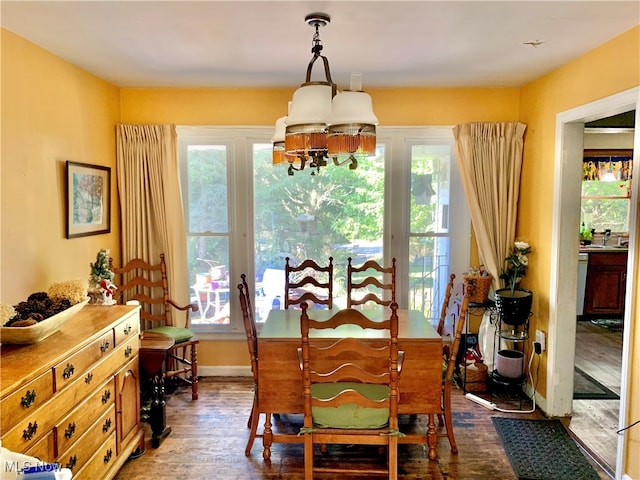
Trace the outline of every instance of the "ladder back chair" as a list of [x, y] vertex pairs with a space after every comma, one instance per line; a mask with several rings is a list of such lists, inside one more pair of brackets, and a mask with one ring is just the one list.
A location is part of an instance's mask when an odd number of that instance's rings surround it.
[[450, 307], [451, 297], [454, 287], [455, 274], [452, 273], [449, 278], [445, 292], [441, 308], [439, 322], [437, 326], [437, 333], [443, 338], [444, 348], [448, 350], [450, 346], [449, 344], [451, 339], [445, 331], [446, 321], [449, 316], [454, 319], [452, 322], [453, 327], [452, 332], [455, 328], [455, 316], [456, 316]]
[[330, 310], [333, 306], [333, 257], [329, 257], [329, 262], [327, 266], [321, 266], [316, 262], [310, 259], [305, 260], [297, 266], [291, 265], [289, 257], [286, 257], [285, 270], [285, 291], [284, 300], [286, 309], [293, 305], [300, 305], [308, 302], [318, 305], [326, 305]]
[[440, 424], [444, 418], [444, 431], [437, 436], [447, 436], [452, 454], [457, 454], [458, 450], [453, 430], [451, 406], [451, 400], [452, 390], [456, 368], [457, 356], [466, 319], [473, 287], [468, 284], [464, 284], [463, 288], [464, 294], [460, 308], [459, 314], [455, 320], [455, 328], [451, 345], [449, 349], [443, 348], [443, 363], [446, 367], [442, 385], [442, 398], [441, 411], [438, 416]]
[[[298, 351], [303, 380], [304, 422], [301, 432], [304, 442], [305, 480], [313, 479], [313, 471], [333, 472], [384, 473], [391, 479], [397, 479], [398, 459], [397, 448], [399, 435], [398, 418], [399, 380], [403, 353], [398, 351], [398, 325], [397, 304], [392, 302], [389, 317], [382, 321], [371, 321], [360, 310], [350, 309], [340, 310], [327, 321], [315, 321], [309, 317], [307, 305], [303, 303], [301, 317], [301, 346]], [[343, 461], [338, 460], [330, 465], [319, 465], [314, 460], [314, 444], [367, 444], [387, 448], [387, 461], [385, 467], [367, 464], [355, 469]], [[335, 329], [341, 327], [357, 333], [363, 328], [387, 331], [388, 337], [378, 337], [379, 341], [366, 340], [363, 336], [338, 336], [339, 340], [331, 339], [331, 334], [322, 333], [322, 338], [309, 334], [311, 329]]]
[[[168, 351], [165, 377], [177, 379], [191, 386], [193, 400], [198, 400], [197, 351], [199, 341], [188, 327], [189, 312], [194, 312], [198, 310], [196, 303], [181, 306], [169, 297], [169, 290], [165, 258], [165, 254], [160, 254], [159, 264], [151, 264], [141, 259], [131, 259], [124, 267], [114, 267], [112, 258], [109, 259], [110, 268], [116, 276], [115, 283], [119, 291], [118, 298], [122, 304], [129, 300], [137, 300], [141, 306], [140, 314], [141, 324], [141, 330], [157, 332], [173, 338], [175, 342], [174, 346]], [[184, 312], [184, 320], [178, 324], [175, 319], [180, 315], [173, 315], [173, 311]]]
[[[352, 258], [348, 257], [347, 280], [347, 309], [357, 305], [363, 305], [369, 302], [373, 302], [380, 305], [387, 306], [395, 302], [396, 284], [396, 259], [392, 258], [392, 264], [388, 267], [384, 267], [374, 260], [368, 260], [363, 265], [356, 267], [352, 265]], [[359, 293], [363, 291], [367, 292], [360, 296]], [[366, 277], [361, 278], [362, 274]]]
[[[254, 382], [254, 396], [251, 410], [247, 425], [250, 430], [249, 438], [245, 450], [245, 455], [249, 456], [256, 437], [262, 436], [257, 434], [260, 412], [258, 404], [258, 370], [259, 366], [258, 361], [257, 334], [254, 311], [253, 311], [249, 289], [246, 279], [246, 275], [242, 273], [241, 277], [242, 281], [238, 285], [240, 305], [242, 311], [244, 328], [245, 330], [252, 371]], [[269, 417], [269, 413], [263, 412]]]

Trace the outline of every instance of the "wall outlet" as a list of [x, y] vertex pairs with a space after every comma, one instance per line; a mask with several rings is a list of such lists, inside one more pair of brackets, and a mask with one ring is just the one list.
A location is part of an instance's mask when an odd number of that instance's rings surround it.
[[546, 349], [546, 337], [545, 333], [539, 330], [536, 330], [535, 337], [535, 342], [539, 343], [541, 348], [541, 352], [544, 352]]

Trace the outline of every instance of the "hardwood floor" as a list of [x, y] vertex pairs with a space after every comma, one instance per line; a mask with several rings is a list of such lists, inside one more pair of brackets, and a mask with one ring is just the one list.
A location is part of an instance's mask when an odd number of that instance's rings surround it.
[[[611, 473], [615, 471], [617, 444], [617, 436], [620, 400], [574, 400], [572, 417], [569, 424], [569, 428], [603, 465], [604, 469]], [[612, 331], [594, 325], [589, 321], [578, 321], [577, 327], [575, 365], [616, 393], [620, 394], [622, 357], [622, 331]]]
[[[147, 449], [143, 456], [127, 462], [116, 478], [120, 480], [152, 479], [157, 480], [182, 478], [197, 479], [274, 479], [299, 480], [303, 478], [303, 452], [301, 444], [275, 444], [272, 449], [272, 459], [270, 464], [264, 462], [262, 456], [261, 439], [257, 439], [248, 458], [243, 454], [248, 435], [247, 420], [253, 396], [253, 382], [250, 378], [204, 377], [199, 384], [200, 399], [192, 402], [189, 388], [178, 389], [167, 400], [167, 424], [172, 427], [172, 432], [157, 449], [151, 449], [149, 428], [145, 424]], [[491, 421], [493, 415], [542, 418], [540, 411], [529, 415], [506, 414], [488, 410], [464, 398], [462, 390], [454, 389], [453, 406], [453, 419], [459, 455], [451, 455], [447, 438], [439, 439], [437, 461], [429, 461], [425, 447], [412, 445], [401, 445], [399, 449], [400, 479], [461, 480], [515, 480], [515, 476]], [[280, 428], [299, 428], [301, 418], [284, 416], [272, 423]], [[426, 419], [419, 415], [415, 421], [418, 428], [424, 428]], [[607, 473], [596, 467], [601, 479], [608, 479]], [[336, 475], [324, 476], [317, 475], [318, 479], [336, 478]], [[340, 480], [348, 480], [355, 477], [340, 475]], [[412, 419], [403, 418], [406, 427]]]

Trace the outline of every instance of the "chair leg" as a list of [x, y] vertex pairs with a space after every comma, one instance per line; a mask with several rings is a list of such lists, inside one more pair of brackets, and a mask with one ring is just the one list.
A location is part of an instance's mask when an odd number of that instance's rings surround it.
[[245, 450], [245, 455], [250, 456], [252, 446], [256, 437], [260, 414], [257, 410], [257, 396], [254, 395], [253, 405], [251, 411], [249, 418], [250, 426], [249, 424], [250, 431], [249, 438]]
[[450, 392], [445, 389], [444, 400], [444, 416], [446, 432], [450, 445], [452, 454], [457, 454], [458, 452], [457, 445], [455, 439], [452, 421], [451, 402]]
[[255, 405], [255, 398], [253, 404], [247, 423], [247, 428], [250, 428], [253, 420]]
[[313, 438], [313, 433], [304, 433], [304, 476], [305, 480], [313, 480], [314, 449]]
[[388, 464], [389, 472], [388, 476], [389, 480], [398, 480], [398, 439], [396, 436], [392, 436], [389, 438], [388, 453]]
[[197, 349], [195, 344], [192, 344], [190, 348], [191, 348], [191, 378], [192, 396], [192, 400], [198, 400], [198, 383], [197, 360]]

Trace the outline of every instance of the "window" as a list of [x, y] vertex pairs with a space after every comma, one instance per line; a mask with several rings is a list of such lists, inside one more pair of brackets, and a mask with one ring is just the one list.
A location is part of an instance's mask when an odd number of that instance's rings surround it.
[[581, 213], [580, 221], [586, 228], [601, 232], [607, 229], [619, 233], [628, 233], [631, 191], [632, 150], [584, 150]]
[[[192, 327], [199, 332], [244, 333], [235, 287], [244, 272], [256, 296], [253, 303], [258, 323], [263, 322], [271, 308], [283, 308], [285, 257], [290, 257], [293, 264], [310, 257], [325, 265], [331, 255], [334, 259], [334, 305], [346, 307], [346, 264], [350, 255], [356, 265], [368, 259], [388, 263], [393, 256], [397, 258], [397, 293], [399, 304], [423, 310], [427, 317], [437, 317], [442, 295], [451, 269], [461, 272], [468, 267], [469, 220], [462, 195], [450, 196], [451, 188], [461, 188], [455, 179], [455, 165], [453, 161], [451, 128], [378, 128], [377, 155], [358, 160], [357, 170], [329, 165], [313, 176], [308, 169], [289, 176], [285, 165], [271, 165], [271, 129], [254, 127], [178, 127], [181, 178], [187, 231], [189, 286], [192, 300], [199, 303], [200, 309], [191, 319]], [[452, 241], [454, 233], [462, 234]]]

